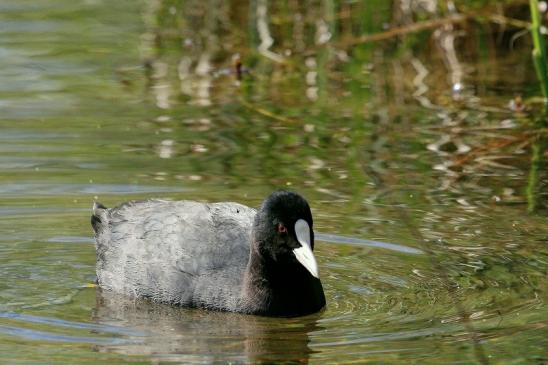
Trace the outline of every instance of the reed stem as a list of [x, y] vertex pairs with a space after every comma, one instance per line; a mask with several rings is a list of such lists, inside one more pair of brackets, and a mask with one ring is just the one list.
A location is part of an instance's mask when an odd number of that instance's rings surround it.
[[[531, 32], [533, 40], [533, 48], [532, 55], [537, 75], [541, 84], [542, 91], [546, 104], [548, 100], [548, 79], [547, 64], [546, 51], [543, 36], [541, 33], [541, 18], [539, 12], [539, 7], [538, 0], [530, 0], [531, 20], [532, 18]], [[546, 114], [547, 108], [546, 107], [545, 112]]]

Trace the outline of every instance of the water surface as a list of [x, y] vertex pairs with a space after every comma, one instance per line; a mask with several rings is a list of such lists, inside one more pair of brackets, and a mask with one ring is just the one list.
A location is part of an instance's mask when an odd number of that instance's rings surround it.
[[[530, 178], [532, 147], [545, 133], [534, 128], [541, 111], [531, 99], [538, 91], [526, 36], [509, 43], [516, 31], [485, 22], [470, 21], [406, 34], [376, 43], [359, 43], [360, 36], [405, 24], [417, 17], [436, 17], [424, 9], [400, 9], [388, 2], [321, 2], [307, 7], [296, 2], [238, 1], [35, 1], [10, 0], [0, 3], [0, 303], [0, 352], [5, 363], [204, 363], [484, 363], [541, 364], [548, 361], [546, 174], [541, 165], [536, 194], [525, 194]], [[89, 217], [94, 198], [109, 207], [127, 200], [154, 197], [208, 201], [236, 201], [256, 207], [270, 191], [281, 188], [298, 190], [310, 201], [318, 234], [316, 250], [328, 304], [323, 312], [302, 318], [276, 319], [176, 308], [121, 297], [93, 288], [95, 256]], [[510, 107], [518, 94], [526, 101], [527, 109]], [[241, 76], [235, 64], [239, 59], [243, 66]], [[526, 213], [533, 201], [539, 209]]]

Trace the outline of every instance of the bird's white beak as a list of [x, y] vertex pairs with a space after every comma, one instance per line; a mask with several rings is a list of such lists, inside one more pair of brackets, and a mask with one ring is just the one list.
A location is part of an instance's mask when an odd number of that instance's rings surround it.
[[319, 278], [319, 272], [317, 263], [312, 251], [311, 246], [311, 237], [310, 228], [307, 222], [303, 219], [299, 219], [295, 224], [295, 231], [298, 242], [301, 244], [301, 247], [294, 249], [293, 252], [298, 261], [311, 273], [314, 277]]

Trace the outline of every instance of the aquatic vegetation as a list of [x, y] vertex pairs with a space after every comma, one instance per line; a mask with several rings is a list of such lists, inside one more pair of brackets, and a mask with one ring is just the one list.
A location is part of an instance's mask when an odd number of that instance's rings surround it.
[[546, 55], [546, 49], [544, 41], [544, 36], [541, 32], [541, 18], [539, 12], [539, 4], [538, 0], [529, 0], [530, 5], [532, 22], [531, 31], [534, 47], [532, 53], [536, 72], [540, 82], [542, 93], [545, 99], [545, 103], [548, 103], [548, 59]]

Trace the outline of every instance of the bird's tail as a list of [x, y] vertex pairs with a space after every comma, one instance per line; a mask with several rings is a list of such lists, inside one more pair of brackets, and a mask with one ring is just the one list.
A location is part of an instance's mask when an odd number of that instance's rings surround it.
[[92, 208], [91, 224], [95, 233], [97, 234], [101, 228], [102, 224], [106, 223], [107, 222], [103, 222], [107, 208], [103, 205], [100, 203], [95, 201]]

